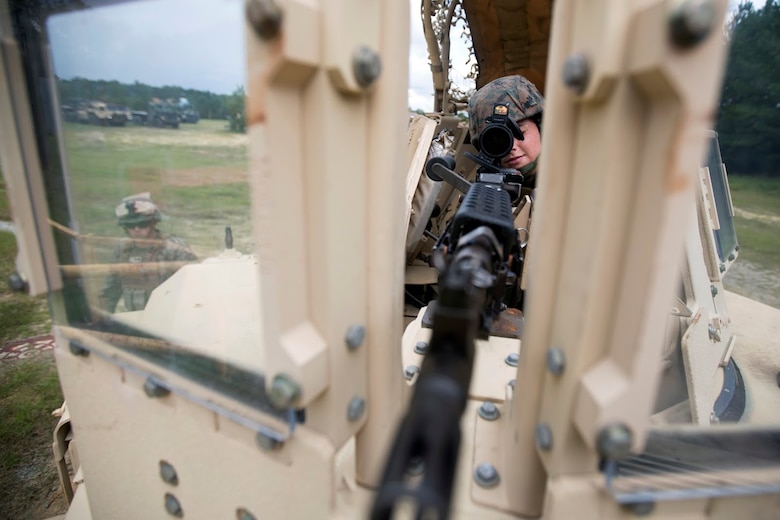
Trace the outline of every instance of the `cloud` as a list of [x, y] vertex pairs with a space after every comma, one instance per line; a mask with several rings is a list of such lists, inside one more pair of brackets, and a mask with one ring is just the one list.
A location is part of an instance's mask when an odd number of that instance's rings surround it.
[[150, 1], [107, 6], [76, 12], [56, 15], [49, 18], [47, 28], [52, 51], [55, 74], [66, 79], [77, 77], [98, 80], [115, 80], [125, 83], [141, 82], [155, 86], [173, 85], [224, 94], [231, 93], [239, 85], [245, 84], [245, 50], [243, 30], [236, 31], [235, 27], [243, 27], [244, 10], [242, 0], [190, 0], [185, 3], [173, 0]]

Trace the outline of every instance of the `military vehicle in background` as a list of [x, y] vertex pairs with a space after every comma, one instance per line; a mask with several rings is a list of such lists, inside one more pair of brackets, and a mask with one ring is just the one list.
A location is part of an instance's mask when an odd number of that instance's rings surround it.
[[127, 123], [132, 122], [132, 113], [129, 107], [125, 106], [108, 103], [107, 107], [109, 114], [109, 124], [117, 126], [123, 126]]
[[91, 101], [75, 100], [61, 106], [64, 121], [75, 122], [86, 124], [109, 126], [123, 126], [133, 119], [130, 110], [126, 107], [120, 106], [99, 101]]
[[147, 123], [148, 111], [139, 111], [135, 110], [131, 112], [132, 120], [132, 124], [137, 125], [146, 125]]
[[147, 110], [146, 123], [148, 126], [159, 127], [169, 127], [177, 129], [182, 121], [180, 106], [176, 100], [154, 98], [149, 101]]
[[181, 119], [181, 123], [187, 123], [196, 124], [200, 120], [200, 116], [198, 110], [191, 104], [187, 98], [179, 98], [178, 103], [180, 111]]

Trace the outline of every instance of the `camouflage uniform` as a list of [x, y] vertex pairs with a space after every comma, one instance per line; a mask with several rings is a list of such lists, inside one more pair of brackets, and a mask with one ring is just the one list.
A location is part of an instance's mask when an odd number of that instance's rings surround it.
[[[150, 269], [145, 272], [125, 273], [112, 273], [104, 282], [100, 297], [101, 307], [110, 312], [114, 311], [120, 298], [123, 298], [125, 307], [127, 311], [143, 310], [153, 290], [176, 271], [175, 267], [167, 267], [161, 263], [157, 269]], [[114, 250], [112, 262], [123, 264], [132, 264], [160, 262], [194, 261], [198, 259], [183, 240], [173, 236], [164, 237], [155, 228], [148, 238], [136, 240], [129, 238], [123, 238]], [[148, 223], [153, 226], [160, 220], [161, 214], [145, 193], [141, 195], [127, 198], [116, 208], [118, 224], [124, 226], [131, 224]]]
[[[521, 75], [513, 75], [495, 79], [481, 88], [470, 98], [468, 107], [469, 117], [469, 132], [473, 140], [477, 137], [486, 125], [486, 119], [492, 115], [494, 103], [509, 104], [509, 118], [518, 122], [542, 114], [544, 107], [544, 99], [534, 84]], [[537, 168], [538, 158], [534, 162], [522, 168], [520, 172], [534, 179]]]

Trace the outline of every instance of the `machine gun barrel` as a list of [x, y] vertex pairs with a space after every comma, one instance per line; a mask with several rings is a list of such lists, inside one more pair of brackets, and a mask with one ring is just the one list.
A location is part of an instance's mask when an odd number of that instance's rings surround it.
[[[435, 513], [436, 518], [447, 518], [456, 468], [461, 435], [460, 420], [466, 405], [473, 366], [476, 336], [483, 323], [483, 313], [491, 296], [491, 289], [494, 284], [495, 248], [496, 241], [491, 230], [486, 227], [480, 229], [484, 235], [476, 237], [455, 253], [453, 259], [440, 276], [439, 283], [441, 296], [434, 315], [432, 338], [418, 377], [408, 411], [396, 435], [371, 514], [372, 519], [391, 519], [395, 508], [400, 502], [413, 501], [417, 510], [417, 518], [426, 517], [428, 512]], [[419, 483], [414, 483], [407, 473], [417, 463], [423, 463], [424, 473]]]

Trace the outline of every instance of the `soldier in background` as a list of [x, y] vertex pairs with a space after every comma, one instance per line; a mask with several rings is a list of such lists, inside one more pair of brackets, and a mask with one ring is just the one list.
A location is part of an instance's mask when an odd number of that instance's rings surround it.
[[525, 178], [523, 187], [530, 190], [535, 188], [539, 157], [541, 150], [541, 127], [544, 98], [533, 83], [521, 75], [513, 75], [495, 79], [478, 90], [469, 100], [469, 132], [473, 143], [486, 124], [486, 119], [492, 115], [494, 103], [509, 104], [509, 117], [517, 123], [524, 139], [515, 138], [513, 147], [509, 155], [502, 160], [502, 167], [517, 169]]
[[[163, 237], [156, 226], [161, 219], [161, 213], [150, 197], [148, 192], [124, 198], [116, 208], [115, 212], [119, 225], [123, 227], [127, 235], [115, 248], [113, 254], [113, 262], [126, 266], [114, 272], [105, 280], [100, 296], [100, 304], [102, 308], [113, 313], [120, 298], [123, 298], [125, 308], [129, 311], [142, 310], [148, 301], [152, 290], [172, 275], [180, 266], [169, 266], [162, 262], [194, 261], [198, 259], [184, 241], [174, 236]], [[158, 269], [133, 269], [132, 265], [151, 262], [161, 262]]]

